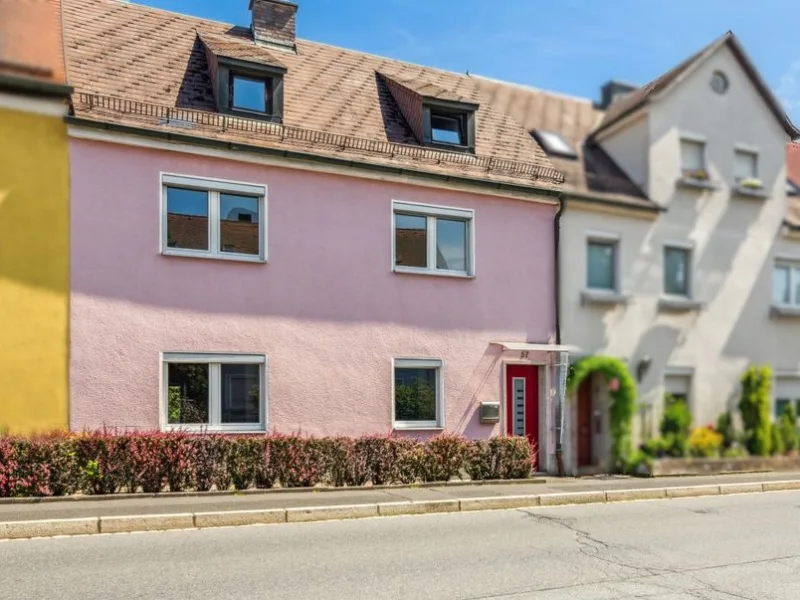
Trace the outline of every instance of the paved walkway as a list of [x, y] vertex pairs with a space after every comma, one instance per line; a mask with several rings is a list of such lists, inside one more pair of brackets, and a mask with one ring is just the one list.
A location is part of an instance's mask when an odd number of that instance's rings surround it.
[[0, 504], [0, 522], [92, 517], [276, 509], [352, 505], [412, 501], [449, 500], [572, 492], [601, 491], [684, 486], [800, 480], [800, 472], [769, 473], [680, 477], [638, 478], [615, 476], [580, 478], [544, 478], [537, 483], [464, 485], [383, 489], [349, 489], [258, 492], [249, 492], [227, 495], [171, 496], [124, 498], [110, 498], [74, 501], [69, 500], [28, 503]]

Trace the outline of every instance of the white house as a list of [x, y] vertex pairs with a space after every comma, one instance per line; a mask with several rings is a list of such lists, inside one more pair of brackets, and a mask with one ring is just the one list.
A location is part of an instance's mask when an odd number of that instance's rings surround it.
[[[800, 221], [797, 217], [798, 189], [787, 182], [786, 143], [800, 135], [768, 88], [734, 35], [730, 32], [642, 88], [616, 82], [604, 85], [600, 103], [484, 79], [481, 90], [529, 130], [567, 179], [565, 207], [561, 221], [560, 272], [560, 318], [563, 343], [579, 347], [579, 355], [606, 355], [624, 359], [637, 381], [640, 405], [634, 426], [640, 440], [656, 433], [665, 393], [686, 397], [696, 425], [713, 422], [722, 411], [736, 408], [741, 373], [749, 364], [768, 364], [775, 370], [775, 405], [800, 400]], [[608, 396], [603, 378], [593, 377], [567, 404], [565, 411], [564, 460], [568, 472], [608, 468], [609, 444]]]

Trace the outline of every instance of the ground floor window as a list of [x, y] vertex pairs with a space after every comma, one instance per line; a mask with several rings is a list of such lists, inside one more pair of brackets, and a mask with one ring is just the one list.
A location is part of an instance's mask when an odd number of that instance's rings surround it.
[[444, 427], [442, 364], [441, 360], [395, 359], [393, 367], [394, 388], [393, 407], [393, 420], [395, 429], [420, 429]]
[[166, 428], [183, 430], [256, 431], [266, 430], [266, 357], [262, 355], [238, 355], [165, 353], [163, 357], [164, 405], [164, 421]]

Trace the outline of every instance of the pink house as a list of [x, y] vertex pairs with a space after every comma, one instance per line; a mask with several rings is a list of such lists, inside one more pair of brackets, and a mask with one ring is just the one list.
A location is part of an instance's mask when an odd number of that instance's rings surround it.
[[480, 102], [472, 78], [295, 39], [296, 6], [282, 0], [252, 0], [252, 28], [235, 27], [112, 0], [64, 0], [68, 69], [76, 89], [70, 127], [72, 198], [71, 428], [103, 427], [204, 429], [234, 432], [271, 430], [350, 435], [397, 431], [421, 436], [445, 429], [478, 438], [499, 434], [526, 435], [540, 443], [540, 468], [553, 470], [559, 396], [563, 394], [555, 305], [555, 236], [562, 180], [531, 136], [498, 108]]

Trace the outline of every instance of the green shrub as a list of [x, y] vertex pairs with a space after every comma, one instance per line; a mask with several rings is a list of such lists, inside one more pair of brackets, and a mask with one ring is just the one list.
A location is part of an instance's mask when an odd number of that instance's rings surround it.
[[784, 441], [779, 423], [770, 424], [770, 454], [773, 456], [779, 456], [784, 454]]
[[773, 438], [772, 437], [770, 417], [770, 404], [772, 373], [768, 366], [759, 367], [751, 365], [743, 375], [741, 380], [742, 388], [739, 406], [743, 423], [747, 450], [751, 455], [760, 456], [770, 456]]
[[692, 417], [687, 404], [683, 399], [676, 399], [668, 395], [665, 398], [665, 407], [660, 426], [660, 431], [664, 441], [664, 450], [667, 455], [675, 457], [685, 456], [689, 448], [689, 435]]
[[625, 474], [642, 476], [643, 475], [648, 475], [652, 472], [653, 458], [645, 452], [640, 450], [632, 454], [626, 463], [624, 470]]
[[467, 448], [465, 469], [472, 480], [524, 479], [529, 477], [536, 468], [536, 459], [537, 449], [535, 444], [530, 444], [524, 437], [494, 437], [487, 440], [477, 440], [470, 443]]
[[723, 448], [727, 449], [732, 447], [736, 440], [736, 433], [733, 422], [733, 416], [727, 411], [720, 414], [717, 419], [716, 427], [716, 431], [720, 433], [723, 437]]
[[723, 457], [728, 458], [744, 458], [748, 456], [747, 451], [740, 445], [736, 444], [728, 448], [723, 451]]
[[786, 410], [781, 416], [778, 423], [778, 427], [780, 431], [784, 449], [785, 452], [792, 452], [798, 449], [799, 442], [796, 421], [797, 423], [797, 414], [794, 406], [790, 403]]

